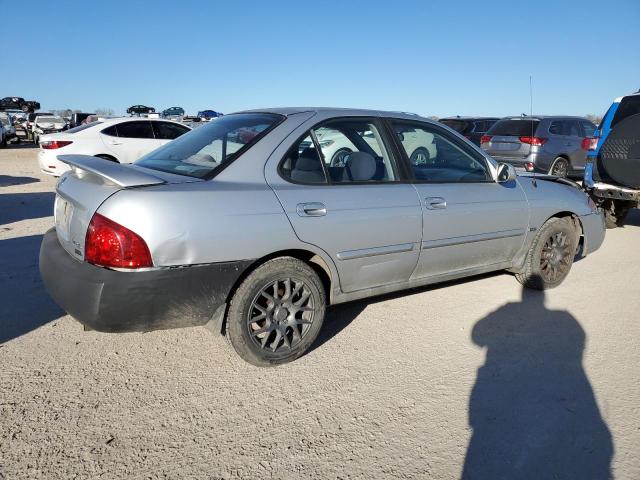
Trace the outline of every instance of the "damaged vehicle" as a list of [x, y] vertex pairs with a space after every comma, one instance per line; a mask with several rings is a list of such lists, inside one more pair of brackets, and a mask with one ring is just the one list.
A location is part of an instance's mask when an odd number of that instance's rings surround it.
[[596, 203], [604, 210], [607, 228], [614, 228], [623, 224], [625, 218], [630, 210], [637, 207], [640, 200], [640, 91], [633, 94], [617, 98], [604, 116], [590, 145], [584, 177], [584, 187]]
[[[319, 336], [327, 306], [497, 270], [508, 270], [527, 288], [544, 289], [558, 287], [568, 275], [575, 257], [592, 253], [602, 245], [605, 231], [602, 214], [588, 196], [571, 182], [551, 176], [518, 176], [511, 165], [498, 163], [458, 133], [441, 124], [410, 114], [350, 109], [286, 108], [233, 113], [193, 130], [127, 166], [83, 155], [59, 155], [59, 160], [71, 166], [56, 185], [55, 228], [45, 234], [40, 251], [40, 273], [53, 300], [88, 328], [106, 332], [144, 331], [202, 325], [227, 336], [235, 351], [245, 360], [261, 367], [289, 362], [305, 353]], [[351, 145], [340, 163], [332, 162], [332, 146], [319, 139]], [[418, 140], [430, 154], [429, 162], [411, 157]], [[407, 144], [406, 133], [410, 131], [416, 140]]]
[[43, 135], [61, 132], [67, 129], [68, 125], [64, 119], [60, 116], [52, 115], [39, 115], [34, 118], [32, 126], [32, 135], [33, 143], [37, 145], [41, 136]]

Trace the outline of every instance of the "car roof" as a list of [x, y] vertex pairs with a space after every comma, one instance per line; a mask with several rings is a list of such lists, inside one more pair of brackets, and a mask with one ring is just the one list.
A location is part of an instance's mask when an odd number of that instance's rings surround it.
[[441, 120], [464, 120], [472, 121], [481, 120], [498, 120], [502, 118], [500, 117], [484, 116], [450, 116], [448, 117], [442, 117], [438, 119]]
[[350, 108], [318, 107], [281, 107], [277, 108], [270, 108], [254, 109], [236, 112], [233, 114], [244, 113], [272, 113], [287, 116], [303, 113], [314, 113], [321, 114], [326, 117], [347, 117], [351, 116], [356, 117], [360, 116], [371, 117], [383, 117], [413, 120], [419, 119], [423, 121], [434, 123], [432, 120], [414, 113], [395, 111], [390, 111]]
[[535, 120], [556, 119], [570, 119], [589, 120], [584, 117], [580, 116], [562, 115], [534, 115], [532, 116], [514, 116], [501, 118], [500, 120]]

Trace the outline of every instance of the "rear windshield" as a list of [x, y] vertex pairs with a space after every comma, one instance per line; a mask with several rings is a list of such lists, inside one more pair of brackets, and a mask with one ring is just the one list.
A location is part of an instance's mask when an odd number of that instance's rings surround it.
[[35, 119], [39, 123], [64, 123], [64, 121], [61, 117], [53, 116], [40, 116]]
[[224, 165], [229, 163], [246, 151], [284, 118], [280, 115], [264, 113], [248, 113], [228, 115], [185, 134], [173, 141], [143, 157], [135, 163], [136, 165], [165, 172], [200, 178], [210, 178]]
[[91, 127], [96, 126], [104, 122], [94, 121], [96, 122], [92, 122], [75, 127], [67, 130], [65, 133], [69, 134], [70, 133], [76, 133], [82, 131]]
[[462, 120], [442, 119], [440, 122], [456, 131], [460, 133], [464, 133], [469, 129], [470, 123]]
[[500, 120], [493, 125], [487, 132], [488, 135], [509, 136], [532, 136], [535, 132], [539, 124], [539, 120], [517, 119], [511, 119], [509, 120]]
[[640, 95], [636, 95], [623, 98], [615, 114], [610, 126], [612, 128], [618, 123], [624, 119], [632, 115], [639, 114], [640, 112]]

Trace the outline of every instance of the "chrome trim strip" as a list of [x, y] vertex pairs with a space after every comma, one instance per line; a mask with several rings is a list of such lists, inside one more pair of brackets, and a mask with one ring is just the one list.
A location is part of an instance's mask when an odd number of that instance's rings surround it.
[[340, 252], [336, 255], [339, 260], [350, 260], [374, 256], [406, 252], [414, 250], [415, 245], [412, 243], [407, 243], [405, 244], [401, 244], [386, 246]]
[[475, 235], [459, 237], [455, 237], [435, 240], [423, 241], [422, 244], [422, 249], [426, 249], [437, 248], [447, 246], [452, 246], [498, 239], [522, 236], [526, 233], [521, 229], [514, 229], [512, 230], [508, 230]]

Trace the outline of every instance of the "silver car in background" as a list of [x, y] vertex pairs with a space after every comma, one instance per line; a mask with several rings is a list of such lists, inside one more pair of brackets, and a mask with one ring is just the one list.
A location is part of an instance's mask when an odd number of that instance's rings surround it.
[[[414, 115], [379, 111], [290, 107], [230, 114], [186, 134], [127, 166], [92, 157], [72, 155], [58, 157], [72, 167], [59, 181], [55, 205], [55, 227], [44, 236], [40, 256], [40, 270], [48, 291], [58, 304], [89, 328], [106, 332], [144, 331], [204, 324], [226, 334], [239, 356], [256, 365], [272, 365], [290, 361], [305, 353], [317, 337], [329, 305], [497, 270], [508, 269], [527, 287], [539, 289], [557, 287], [568, 274], [577, 251], [583, 256], [599, 248], [605, 236], [602, 215], [588, 197], [571, 182], [553, 177], [517, 176], [512, 165], [499, 164], [449, 127]], [[348, 145], [350, 150], [334, 162], [335, 145]], [[412, 156], [419, 140], [427, 156]]]
[[582, 176], [585, 167], [586, 157], [596, 126], [586, 118], [563, 116], [542, 116], [528, 117], [505, 117], [494, 124], [480, 140], [480, 147], [499, 162], [506, 162], [530, 172], [547, 173], [564, 178], [575, 175]]

